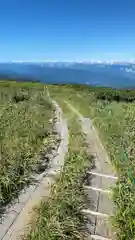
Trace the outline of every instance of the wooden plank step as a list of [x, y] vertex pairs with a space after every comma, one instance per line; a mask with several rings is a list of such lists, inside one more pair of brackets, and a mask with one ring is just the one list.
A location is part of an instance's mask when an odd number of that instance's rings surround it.
[[94, 240], [112, 240], [109, 238], [103, 237], [99, 235], [91, 235], [91, 239]]

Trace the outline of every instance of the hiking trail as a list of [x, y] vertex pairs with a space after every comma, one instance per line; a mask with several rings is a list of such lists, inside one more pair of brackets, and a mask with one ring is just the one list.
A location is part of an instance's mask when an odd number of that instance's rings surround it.
[[110, 161], [106, 151], [101, 143], [99, 138], [97, 132], [94, 127], [91, 120], [82, 116], [68, 101], [64, 101], [70, 109], [72, 111], [77, 115], [82, 128], [82, 132], [84, 132], [86, 136], [86, 141], [88, 145], [88, 153], [93, 156], [95, 165], [93, 169], [87, 173], [88, 179], [87, 184], [83, 186], [91, 202], [88, 209], [83, 209], [82, 213], [89, 218], [89, 223], [86, 224], [88, 229], [91, 234], [90, 239], [101, 240], [109, 240], [107, 239], [115, 240], [115, 233], [111, 226], [109, 219], [109, 217], [113, 215], [114, 211], [114, 207], [112, 201], [110, 197], [111, 193], [110, 187], [113, 187], [117, 179], [115, 172], [110, 163]]

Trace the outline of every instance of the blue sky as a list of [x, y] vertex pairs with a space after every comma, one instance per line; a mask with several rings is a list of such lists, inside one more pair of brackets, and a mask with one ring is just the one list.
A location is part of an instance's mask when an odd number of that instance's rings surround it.
[[110, 59], [126, 60], [135, 59], [135, 0], [0, 0], [0, 61], [10, 61], [15, 60], [30, 61], [28, 60], [37, 61], [78, 61], [85, 60], [87, 61], [92, 59], [97, 60], [112, 60]]

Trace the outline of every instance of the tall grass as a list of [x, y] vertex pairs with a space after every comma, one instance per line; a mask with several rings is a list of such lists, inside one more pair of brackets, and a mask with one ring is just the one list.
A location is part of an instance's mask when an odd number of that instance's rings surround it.
[[[110, 156], [112, 163], [115, 167], [118, 175], [119, 176], [119, 180], [113, 192], [113, 197], [114, 203], [116, 207], [116, 212], [113, 220], [113, 224], [117, 227], [117, 236], [119, 240], [124, 240], [135, 239], [135, 186], [134, 182], [130, 179], [129, 170], [135, 178], [135, 126], [134, 122], [135, 116], [135, 103], [128, 103], [113, 101], [103, 100], [97, 99], [97, 94], [104, 91], [106, 93], [108, 89], [100, 88], [92, 88], [80, 86], [69, 86], [67, 87], [59, 87], [59, 98], [68, 100], [85, 116], [90, 117], [98, 130], [100, 137]], [[58, 91], [58, 87], [52, 87], [51, 88], [54, 95]], [[123, 150], [127, 155], [127, 160], [125, 161], [122, 157]], [[124, 92], [125, 91], [120, 91], [122, 97]], [[131, 95], [129, 95], [130, 100]], [[131, 92], [134, 93], [134, 90]]]
[[11, 82], [1, 82], [0, 85], [0, 148], [0, 206], [9, 202], [12, 198], [16, 196], [23, 185], [29, 182], [31, 173], [36, 169], [37, 163], [39, 160], [39, 156], [41, 151], [47, 151], [48, 145], [47, 141], [42, 141], [46, 139], [50, 140], [52, 128], [52, 124], [50, 124], [49, 119], [53, 117], [52, 111], [53, 109], [46, 96], [46, 94], [43, 86], [39, 87], [31, 84], [21, 83], [22, 84]]

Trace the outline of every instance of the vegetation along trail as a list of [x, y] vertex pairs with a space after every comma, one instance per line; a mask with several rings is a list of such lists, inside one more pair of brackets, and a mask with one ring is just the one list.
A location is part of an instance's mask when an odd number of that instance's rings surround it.
[[[0, 120], [4, 127], [9, 126], [1, 132], [1, 160], [0, 164], [3, 164], [3, 169], [1, 171], [5, 170], [5, 175], [2, 175], [0, 181], [0, 189], [1, 209], [4, 211], [1, 213], [0, 234], [0, 239], [6, 240], [11, 239], [17, 239], [27, 231], [30, 227], [29, 223], [34, 216], [33, 209], [34, 205], [39, 205], [40, 201], [47, 198], [50, 192], [51, 186], [54, 182], [64, 163], [64, 157], [68, 148], [68, 131], [66, 123], [62, 117], [61, 109], [55, 101], [52, 102], [47, 96], [45, 87], [40, 84], [8, 82], [0, 82], [1, 86], [1, 90], [0, 94], [1, 100], [1, 112], [2, 112]], [[6, 138], [6, 134], [8, 134], [10, 129], [12, 131], [12, 135]], [[10, 121], [10, 126], [6, 125], [7, 121]], [[13, 145], [9, 144], [11, 137]], [[14, 145], [17, 142], [21, 144], [18, 146]], [[11, 109], [11, 115], [10, 117], [9, 106]], [[4, 177], [7, 182], [2, 182]], [[4, 158], [7, 153], [8, 159]], [[7, 160], [9, 164], [5, 164]], [[15, 115], [18, 113], [19, 117]], [[31, 168], [27, 165], [30, 164]], [[23, 170], [20, 172], [20, 168]]]
[[88, 168], [91, 169], [92, 163], [92, 159], [86, 151], [87, 147], [85, 139], [85, 134], [81, 130], [76, 114], [69, 109], [67, 105], [63, 100], [56, 97], [56, 101], [59, 103], [62, 108], [64, 113], [64, 117], [67, 121], [69, 132], [69, 147], [68, 152], [63, 169], [59, 177], [54, 185], [53, 185], [50, 196], [47, 201], [43, 201], [37, 210], [37, 216], [36, 222], [30, 233], [26, 237], [27, 240], [35, 240], [39, 239], [42, 240], [46, 239], [50, 240], [55, 239], [65, 240], [72, 239], [72, 240], [76, 239], [87, 239], [88, 232], [84, 223], [84, 219], [83, 215], [81, 211], [86, 208], [86, 201], [84, 193], [83, 182], [84, 176]]
[[[91, 119], [93, 125], [95, 126], [99, 136], [108, 154], [112, 164], [113, 168], [117, 172], [118, 180], [113, 188], [112, 195], [115, 211], [113, 218], [111, 218], [112, 225], [116, 228], [116, 238], [120, 240], [131, 240], [135, 239], [135, 197], [134, 193], [135, 189], [135, 185], [133, 179], [130, 175], [135, 176], [135, 150], [134, 146], [135, 140], [134, 128], [135, 110], [135, 90], [119, 90], [100, 87], [91, 87], [76, 85], [64, 85], [62, 86], [50, 86], [52, 97], [56, 98], [59, 102], [63, 100], [67, 101], [77, 110], [84, 116]], [[124, 159], [123, 153], [127, 155]]]
[[[53, 180], [49, 186], [49, 193], [46, 198], [47, 186], [43, 184], [46, 188], [40, 199], [40, 194], [33, 195], [35, 200], [32, 206], [38, 203], [32, 211], [31, 221], [26, 232], [20, 231], [17, 225], [11, 223], [12, 218], [15, 214], [20, 215], [20, 206], [16, 212], [11, 207], [10, 217], [6, 219], [7, 224], [12, 225], [11, 229], [5, 230], [5, 226], [0, 225], [1, 239], [6, 240], [10, 239], [14, 240], [18, 239], [33, 240], [86, 240], [90, 239], [103, 240], [111, 239], [124, 240], [135, 240], [135, 186], [134, 182], [135, 170], [135, 150], [134, 146], [135, 140], [134, 128], [135, 110], [135, 90], [122, 90], [74, 85], [53, 85], [48, 86], [48, 92], [44, 85], [27, 83], [2, 82], [0, 94], [1, 100], [0, 118], [1, 124], [1, 160], [0, 195], [1, 213], [8, 204], [14, 202], [19, 197], [21, 192], [29, 186], [33, 185], [31, 175], [45, 172], [45, 178], [51, 177]], [[58, 157], [57, 153], [50, 161], [49, 155], [55, 150], [62, 155], [62, 164], [59, 165]], [[60, 151], [59, 147], [64, 140], [64, 133], [67, 133], [69, 141], [68, 150], [67, 147], [68, 139], [66, 142], [66, 151], [64, 145]], [[54, 116], [54, 103], [60, 111], [56, 111], [57, 119]], [[23, 218], [22, 227], [26, 224], [27, 220], [22, 214]], [[61, 131], [61, 120], [65, 129], [69, 129]], [[56, 132], [62, 132], [59, 140]], [[53, 162], [54, 158], [54, 169], [49, 168]], [[19, 234], [13, 230], [17, 229], [21, 232]], [[26, 207], [26, 216], [29, 211]], [[46, 176], [47, 171], [50, 175]]]

